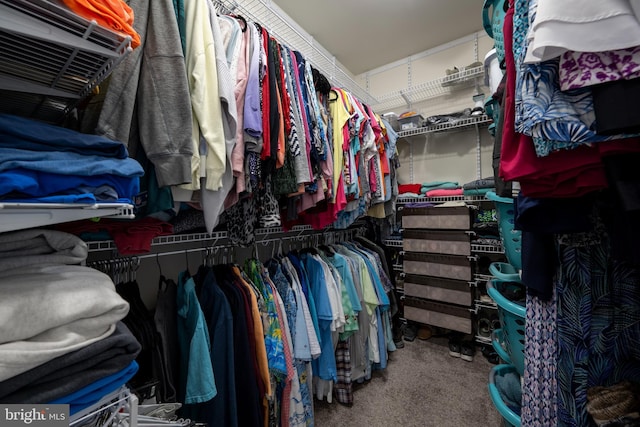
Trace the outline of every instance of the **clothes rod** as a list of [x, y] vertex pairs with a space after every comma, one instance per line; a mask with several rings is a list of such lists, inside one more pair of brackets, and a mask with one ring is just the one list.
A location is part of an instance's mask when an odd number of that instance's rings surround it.
[[[345, 239], [352, 239], [356, 236], [364, 234], [363, 227], [353, 229], [335, 230], [327, 231], [322, 234], [314, 233], [305, 234], [301, 233], [296, 235], [256, 240], [251, 246], [243, 247], [243, 249], [248, 249], [258, 244], [265, 246], [271, 243], [286, 241], [295, 241], [309, 244], [309, 240], [316, 240], [325, 242], [330, 240], [334, 243], [337, 236], [341, 237]], [[225, 244], [216, 244], [195, 248], [171, 251], [166, 251], [154, 253], [138, 255], [120, 255], [112, 262], [120, 261], [124, 258], [133, 258], [142, 259], [155, 258], [163, 256], [168, 256], [201, 252], [222, 249], [220, 250], [240, 248], [236, 245], [227, 243]], [[99, 261], [94, 261], [87, 264], [93, 264]], [[104, 261], [109, 262], [109, 260]]]

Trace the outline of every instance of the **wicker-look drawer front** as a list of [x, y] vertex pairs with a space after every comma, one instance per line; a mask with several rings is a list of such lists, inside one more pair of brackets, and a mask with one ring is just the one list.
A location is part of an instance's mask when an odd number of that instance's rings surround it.
[[440, 327], [465, 333], [471, 334], [473, 329], [471, 313], [468, 309], [441, 303], [426, 301], [420, 299], [407, 297], [404, 304], [404, 317], [408, 320], [412, 320], [421, 323]]
[[408, 252], [423, 252], [456, 255], [471, 255], [471, 248], [470, 237], [466, 232], [458, 231], [411, 230], [405, 230], [403, 233], [403, 249]]
[[473, 302], [473, 297], [471, 288], [467, 282], [427, 276], [407, 275], [404, 280], [404, 288], [406, 297], [414, 297], [432, 300], [464, 306], [471, 306]]
[[467, 230], [471, 228], [472, 222], [470, 209], [467, 207], [421, 207], [419, 208], [404, 208], [402, 211], [402, 227], [405, 229], [438, 229]]
[[456, 280], [471, 281], [473, 274], [471, 262], [468, 258], [464, 256], [417, 253], [405, 253], [404, 257], [403, 268], [404, 273], [408, 274], [428, 276], [432, 276]]

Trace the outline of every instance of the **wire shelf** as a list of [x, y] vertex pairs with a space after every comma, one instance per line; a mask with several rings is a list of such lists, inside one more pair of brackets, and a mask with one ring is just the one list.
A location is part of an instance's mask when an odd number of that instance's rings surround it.
[[115, 426], [126, 425], [133, 426], [138, 425], [136, 421], [138, 402], [137, 397], [126, 387], [124, 386], [105, 396], [96, 403], [70, 417], [69, 427], [82, 426], [88, 422], [98, 418], [102, 420], [100, 425], [105, 426]]
[[436, 203], [452, 201], [475, 202], [479, 202], [488, 201], [490, 200], [483, 196], [467, 196], [462, 195], [458, 196], [452, 196], [430, 197], [423, 196], [419, 197], [399, 197], [395, 200], [397, 205], [402, 205], [411, 203], [430, 202], [434, 202]]
[[94, 89], [131, 50], [131, 37], [120, 34], [98, 26], [95, 22], [84, 19], [58, 3], [48, 0], [0, 0], [0, 107], [0, 111], [53, 123], [60, 122], [77, 103]]
[[[218, 241], [224, 241], [228, 240], [229, 236], [227, 231], [218, 231], [211, 233], [194, 233], [160, 236], [153, 239], [151, 244], [152, 246], [173, 245], [186, 244], [202, 242], [206, 243], [210, 246], [215, 246]], [[257, 236], [277, 236], [272, 239], [257, 239], [255, 243], [262, 243], [276, 241], [282, 238], [288, 238], [311, 234], [320, 232], [307, 225], [294, 226], [291, 230], [286, 231], [279, 227], [271, 227], [256, 229], [254, 233]], [[87, 242], [89, 252], [112, 251], [118, 250], [113, 240], [105, 240], [103, 241], [93, 241]], [[328, 229], [322, 231], [322, 233], [350, 233], [358, 230], [352, 229], [343, 230], [341, 229]]]
[[413, 104], [437, 97], [451, 94], [453, 90], [457, 90], [468, 86], [475, 83], [476, 79], [481, 78], [484, 74], [484, 70], [483, 66], [473, 67], [474, 68], [464, 69], [454, 74], [418, 84], [406, 89], [393, 91], [377, 97], [378, 102], [372, 105], [378, 111], [387, 111], [402, 106]]
[[429, 126], [425, 126], [413, 129], [405, 130], [398, 132], [398, 136], [403, 138], [439, 132], [457, 130], [477, 125], [487, 125], [493, 122], [491, 118], [483, 114], [483, 115], [461, 119], [457, 119], [454, 121], [446, 123], [442, 123]]
[[481, 282], [486, 282], [493, 279], [493, 277], [492, 275], [488, 275], [476, 273], [474, 276], [475, 280]]
[[388, 240], [384, 240], [383, 243], [385, 246], [392, 247], [400, 247], [400, 249], [403, 245], [403, 240], [401, 239], [386, 239]]
[[488, 302], [489, 301], [475, 300], [475, 305], [477, 309], [483, 308], [488, 309], [497, 309], [498, 307], [496, 303], [492, 301]]
[[0, 203], [0, 232], [12, 231], [73, 221], [101, 217], [110, 217], [124, 219], [134, 219], [133, 206], [129, 204], [118, 203], [86, 204], [57, 204], [35, 203]]
[[491, 253], [504, 254], [504, 249], [501, 244], [499, 245], [472, 244], [471, 245], [471, 250], [472, 252], [483, 253]]
[[478, 335], [476, 335], [475, 338], [476, 342], [478, 342], [484, 344], [491, 344], [492, 342], [490, 337], [485, 337]]

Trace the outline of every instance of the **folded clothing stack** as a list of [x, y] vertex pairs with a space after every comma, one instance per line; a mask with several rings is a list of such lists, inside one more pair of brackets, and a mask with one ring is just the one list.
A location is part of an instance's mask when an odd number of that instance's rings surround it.
[[110, 336], [70, 353], [58, 357], [27, 371], [0, 382], [0, 402], [5, 403], [17, 403], [50, 402], [74, 391], [84, 387], [101, 378], [117, 373], [131, 364], [140, 350], [140, 345], [123, 322], [118, 322], [114, 331]]
[[495, 181], [493, 177], [489, 177], [476, 180], [466, 183], [462, 186], [464, 195], [474, 196], [473, 195], [483, 196], [489, 191], [495, 191]]
[[[85, 260], [88, 252], [86, 244], [76, 236], [58, 231], [33, 229], [0, 235], [0, 324], [0, 403], [71, 403], [71, 413], [93, 403], [124, 384], [137, 370], [134, 359], [140, 347], [128, 330], [119, 324], [129, 310], [129, 304], [116, 293], [114, 283], [107, 275], [88, 267], [77, 265]], [[90, 395], [81, 391], [88, 387], [93, 391]]]
[[434, 181], [430, 182], [423, 182], [420, 189], [420, 193], [428, 197], [448, 196], [455, 195], [462, 195], [462, 190], [457, 182], [445, 181]]
[[120, 254], [125, 255], [132, 255], [146, 253], [150, 252], [152, 240], [156, 237], [173, 234], [173, 225], [152, 217], [147, 217], [130, 221], [117, 220], [106, 218], [102, 218], [96, 222], [89, 220], [77, 221], [55, 225], [58, 230], [78, 235], [85, 241], [108, 240], [113, 240]]
[[399, 194], [404, 194], [409, 193], [416, 194], [420, 194], [421, 190], [421, 184], [399, 184], [398, 189]]
[[140, 189], [139, 178], [144, 172], [141, 166], [136, 160], [129, 158], [127, 149], [123, 143], [99, 136], [79, 133], [72, 130], [6, 114], [0, 114], [0, 200], [7, 202], [78, 203], [116, 202], [129, 204]]
[[425, 195], [428, 197], [440, 197], [457, 196], [461, 196], [463, 195], [463, 191], [460, 187], [456, 189], [439, 189], [429, 190]]

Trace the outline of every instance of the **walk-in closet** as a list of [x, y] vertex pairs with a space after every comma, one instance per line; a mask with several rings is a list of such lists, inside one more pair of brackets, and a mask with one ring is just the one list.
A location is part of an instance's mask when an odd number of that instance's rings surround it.
[[640, 197], [640, 1], [510, 0], [315, 2], [281, 0], [0, 0], [0, 427], [198, 427], [453, 426], [600, 427], [640, 426], [640, 259], [638, 250]]

